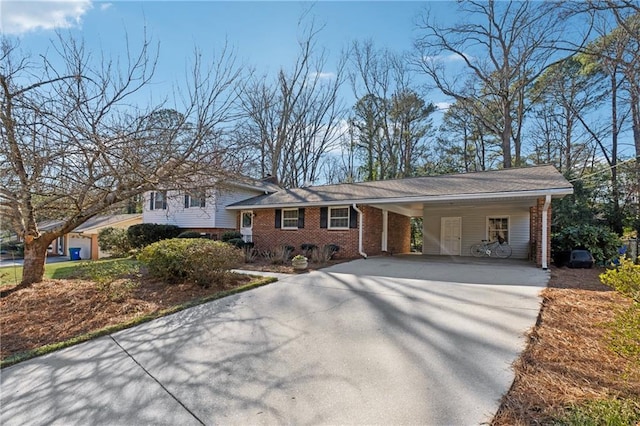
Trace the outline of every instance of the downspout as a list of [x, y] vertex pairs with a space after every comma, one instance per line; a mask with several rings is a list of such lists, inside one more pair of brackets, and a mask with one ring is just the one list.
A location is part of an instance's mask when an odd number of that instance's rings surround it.
[[543, 270], [547, 270], [548, 268], [547, 260], [548, 256], [548, 217], [547, 213], [551, 202], [551, 195], [545, 195], [545, 202], [542, 211], [542, 257], [541, 261]]
[[363, 250], [363, 212], [357, 207], [356, 203], [353, 203], [353, 209], [358, 213], [359, 233], [358, 249], [359, 253], [363, 258], [367, 259], [367, 255]]

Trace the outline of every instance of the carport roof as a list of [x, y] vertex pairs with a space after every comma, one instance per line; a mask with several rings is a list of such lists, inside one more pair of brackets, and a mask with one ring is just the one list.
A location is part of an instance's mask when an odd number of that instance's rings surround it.
[[573, 192], [573, 186], [552, 165], [521, 168], [513, 168], [500, 170], [380, 181], [307, 187], [283, 190], [270, 194], [256, 197], [229, 205], [227, 209], [236, 210], [251, 208], [268, 208], [352, 204], [350, 203], [366, 204], [405, 203], [456, 200], [467, 200], [493, 198], [534, 197], [547, 195], [564, 196]]

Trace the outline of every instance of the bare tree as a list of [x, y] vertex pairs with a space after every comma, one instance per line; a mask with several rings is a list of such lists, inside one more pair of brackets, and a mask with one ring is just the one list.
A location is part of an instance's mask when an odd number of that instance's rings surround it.
[[[413, 63], [429, 77], [443, 94], [478, 108], [474, 113], [501, 140], [503, 155], [503, 167], [522, 164], [522, 129], [526, 111], [525, 98], [526, 88], [549, 66], [558, 60], [558, 46], [564, 36], [564, 20], [551, 4], [527, 2], [461, 1], [459, 9], [467, 21], [446, 28], [431, 19], [428, 13], [419, 17], [417, 27], [421, 34], [415, 43], [416, 53]], [[491, 120], [481, 114], [488, 104], [499, 104], [500, 114], [496, 120]], [[463, 72], [451, 72], [446, 65], [452, 61], [463, 64]]]
[[[24, 239], [25, 247], [23, 286], [42, 281], [47, 248], [52, 241], [74, 229], [85, 221], [119, 203], [154, 188], [192, 186], [205, 175], [226, 173], [222, 167], [225, 154], [218, 129], [229, 117], [233, 103], [234, 84], [239, 74], [232, 51], [224, 48], [211, 64], [204, 64], [198, 51], [186, 86], [175, 90], [179, 94], [174, 103], [141, 108], [135, 106], [134, 101], [150, 83], [155, 69], [157, 52], [146, 38], [138, 52], [134, 54], [127, 45], [128, 56], [117, 59], [99, 58], [97, 63], [81, 42], [60, 36], [53, 43], [53, 52], [37, 58], [26, 55], [15, 41], [3, 38], [0, 56], [0, 134], [0, 213]], [[54, 229], [41, 231], [37, 222], [44, 218], [61, 220]]]
[[327, 56], [324, 51], [317, 52], [316, 39], [320, 31], [312, 22], [299, 43], [300, 51], [291, 71], [279, 70], [276, 82], [269, 82], [265, 76], [254, 76], [241, 96], [243, 109], [249, 120], [244, 124], [245, 130], [256, 139], [262, 176], [269, 174], [278, 178], [280, 184], [286, 187], [296, 187], [308, 182], [313, 182], [318, 179], [326, 153], [338, 146], [342, 130], [343, 108], [339, 100], [338, 91], [344, 80], [344, 60], [338, 62], [334, 72], [326, 73]]
[[436, 109], [434, 105], [426, 102], [419, 94], [412, 81], [412, 75], [404, 56], [385, 50], [377, 50], [371, 41], [362, 42], [354, 42], [350, 54], [351, 64], [350, 79], [354, 93], [358, 99], [353, 109], [353, 116], [350, 123], [357, 134], [357, 147], [364, 161], [363, 167], [365, 180], [378, 180], [414, 176], [419, 162], [427, 151], [427, 140], [431, 133], [431, 115]]
[[590, 157], [593, 147], [593, 138], [582, 126], [579, 120], [600, 107], [605, 99], [607, 91], [601, 74], [585, 69], [578, 56], [574, 56], [547, 69], [534, 83], [527, 94], [533, 106], [534, 119], [531, 137], [538, 157], [536, 162], [553, 163], [561, 171], [571, 172], [576, 171], [578, 176], [582, 174], [582, 170], [574, 170], [578, 165], [584, 167], [586, 158]]

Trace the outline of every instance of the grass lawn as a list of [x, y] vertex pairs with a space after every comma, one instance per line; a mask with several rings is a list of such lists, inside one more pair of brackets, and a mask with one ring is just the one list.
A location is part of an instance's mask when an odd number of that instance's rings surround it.
[[[78, 269], [79, 265], [88, 263], [88, 261], [66, 261], [64, 262], [49, 263], [45, 265], [45, 278], [50, 279], [63, 279], [73, 275]], [[19, 283], [22, 278], [23, 266], [5, 266], [0, 268], [0, 286], [2, 286]], [[121, 261], [135, 262], [134, 260], [126, 259], [109, 259], [105, 260], [96, 261], [96, 263], [123, 262]]]

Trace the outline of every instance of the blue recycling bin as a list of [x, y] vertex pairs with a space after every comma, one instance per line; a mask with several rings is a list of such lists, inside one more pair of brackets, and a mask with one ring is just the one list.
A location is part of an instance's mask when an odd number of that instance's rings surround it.
[[81, 248], [69, 248], [70, 260], [81, 260], [80, 254]]

